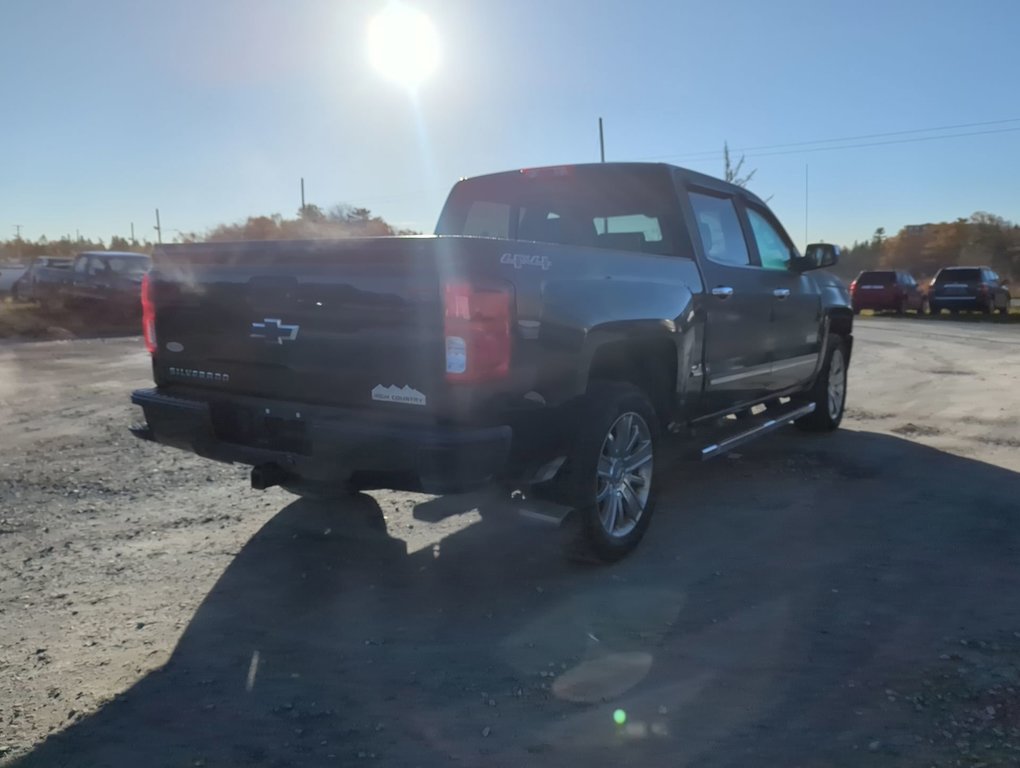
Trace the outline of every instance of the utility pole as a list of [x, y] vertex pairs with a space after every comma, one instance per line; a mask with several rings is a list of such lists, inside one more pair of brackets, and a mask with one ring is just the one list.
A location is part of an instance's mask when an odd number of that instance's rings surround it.
[[305, 209], [305, 190], [304, 179], [302, 176], [300, 181], [301, 201], [301, 212], [303, 216]]
[[16, 232], [16, 239], [19, 240], [21, 239], [21, 233], [22, 225], [18, 224], [17, 223], [14, 227], [14, 228]]
[[809, 211], [809, 168], [808, 164], [805, 164], [805, 249], [809, 241], [808, 231]]
[[135, 241], [135, 235], [134, 224], [135, 223], [131, 222], [130, 226], [131, 236], [131, 240], [133, 244]]
[[604, 139], [603, 120], [600, 116], [598, 119], [599, 133], [600, 156], [600, 160], [603, 164], [605, 162]]
[[157, 240], [158, 244], [162, 244], [162, 238], [161, 240], [162, 233], [160, 221], [160, 216], [159, 209], [156, 207], [155, 212], [156, 224], [154, 228], [157, 233]]

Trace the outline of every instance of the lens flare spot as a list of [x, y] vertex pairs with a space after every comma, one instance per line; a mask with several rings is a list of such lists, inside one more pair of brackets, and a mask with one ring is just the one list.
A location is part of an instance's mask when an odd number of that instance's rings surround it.
[[626, 723], [627, 719], [626, 712], [622, 709], [616, 709], [613, 713], [613, 719], [616, 724], [622, 726]]

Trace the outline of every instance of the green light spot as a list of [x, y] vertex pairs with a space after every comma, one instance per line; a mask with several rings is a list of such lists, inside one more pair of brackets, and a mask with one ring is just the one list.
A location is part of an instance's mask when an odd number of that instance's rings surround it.
[[613, 714], [614, 722], [618, 725], [625, 725], [627, 718], [626, 712], [622, 709], [616, 709]]

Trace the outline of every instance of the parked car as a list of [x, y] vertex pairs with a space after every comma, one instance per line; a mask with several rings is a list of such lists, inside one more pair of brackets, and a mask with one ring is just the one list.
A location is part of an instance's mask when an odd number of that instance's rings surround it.
[[141, 314], [140, 289], [142, 278], [151, 266], [150, 256], [132, 252], [95, 251], [79, 253], [70, 266], [46, 267], [38, 270], [33, 288], [33, 297], [49, 308], [67, 307], [100, 310], [112, 315]]
[[131, 395], [145, 413], [135, 435], [214, 459], [251, 465], [253, 488], [281, 487], [319, 496], [372, 487], [455, 493], [495, 482], [528, 511], [567, 525], [572, 555], [611, 561], [634, 549], [648, 527], [663, 476], [663, 440], [671, 431], [696, 434], [695, 454], [706, 460], [793, 421], [806, 430], [833, 431], [843, 418], [853, 318], [846, 285], [821, 269], [836, 263], [838, 247], [819, 243], [802, 255], [764, 202], [744, 188], [665, 164], [610, 163], [514, 171], [464, 180], [454, 185], [433, 236], [278, 242], [234, 242], [159, 246], [143, 286], [143, 327], [156, 385]]
[[947, 267], [940, 270], [932, 282], [928, 299], [932, 314], [938, 314], [946, 308], [955, 313], [961, 310], [980, 311], [990, 315], [997, 310], [1004, 315], [1008, 314], [1011, 300], [1010, 293], [1006, 283], [994, 271], [987, 267]]
[[26, 272], [26, 266], [22, 264], [2, 264], [0, 267], [0, 295], [10, 293], [13, 295], [15, 285]]
[[48, 270], [70, 270], [72, 263], [72, 259], [52, 256], [39, 256], [33, 258], [24, 272], [13, 284], [11, 288], [12, 297], [18, 301], [29, 301], [38, 300], [36, 288], [39, 281], [48, 279]]
[[919, 314], [924, 314], [928, 309], [927, 297], [921, 287], [910, 273], [902, 270], [875, 270], [861, 272], [849, 286], [854, 314], [864, 309], [879, 311], [894, 311], [898, 314], [904, 314], [908, 311], [915, 311]]

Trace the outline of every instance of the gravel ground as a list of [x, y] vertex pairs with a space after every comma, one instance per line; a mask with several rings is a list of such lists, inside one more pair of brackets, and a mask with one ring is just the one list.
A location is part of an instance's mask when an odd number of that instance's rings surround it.
[[612, 568], [578, 567], [560, 559], [554, 537], [484, 496], [444, 498], [380, 492], [330, 506], [247, 489], [247, 471], [131, 440], [125, 429], [135, 415], [125, 394], [147, 383], [147, 361], [137, 338], [0, 345], [0, 763], [19, 766], [416, 765], [981, 766], [1020, 765], [1020, 334], [1015, 327], [866, 317], [858, 324], [848, 419], [836, 435], [817, 437], [786, 431], [708, 465], [674, 464], [648, 538], [634, 556]]

